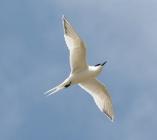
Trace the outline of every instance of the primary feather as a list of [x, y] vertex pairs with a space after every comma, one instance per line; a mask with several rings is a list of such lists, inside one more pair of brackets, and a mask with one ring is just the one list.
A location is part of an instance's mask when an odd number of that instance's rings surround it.
[[80, 71], [86, 68], [87, 68], [86, 57], [86, 49], [84, 43], [79, 36], [75, 31], [73, 28], [64, 16], [62, 18], [63, 23], [64, 35], [65, 41], [69, 50], [70, 54], [70, 63], [71, 71], [73, 72]]

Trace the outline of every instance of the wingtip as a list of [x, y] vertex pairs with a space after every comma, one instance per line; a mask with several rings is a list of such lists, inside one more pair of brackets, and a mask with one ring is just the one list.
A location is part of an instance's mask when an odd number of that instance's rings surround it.
[[62, 15], [62, 22], [63, 26], [64, 34], [67, 34], [67, 29], [68, 27], [66, 26], [70, 25], [68, 21], [64, 15]]
[[66, 19], [64, 15], [62, 15], [62, 21], [64, 32], [65, 35], [65, 25]]
[[114, 116], [108, 116], [107, 114], [107, 116], [113, 124], [114, 121]]
[[111, 122], [114, 122], [114, 115], [113, 114], [109, 114], [105, 111], [103, 111], [104, 113], [107, 117], [107, 119], [108, 117], [110, 121], [111, 119]]
[[114, 121], [114, 117], [113, 117], [110, 119], [113, 124]]
[[62, 18], [63, 23], [64, 22], [68, 20], [66, 18], [63, 13]]
[[64, 13], [62, 16], [62, 20], [66, 19], [65, 18]]

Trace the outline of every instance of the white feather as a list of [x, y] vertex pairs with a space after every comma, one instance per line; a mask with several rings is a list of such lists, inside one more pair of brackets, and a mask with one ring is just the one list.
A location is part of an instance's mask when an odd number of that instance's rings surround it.
[[102, 70], [103, 66], [105, 63], [94, 66], [88, 66], [86, 62], [86, 49], [84, 44], [82, 40], [64, 16], [62, 18], [63, 23], [64, 35], [65, 41], [69, 50], [70, 56], [69, 55], [70, 61], [71, 72], [68, 78], [61, 84], [51, 89], [44, 94], [48, 95], [48, 96], [53, 94], [54, 93], [58, 92], [58, 91], [75, 84], [78, 84], [93, 97], [94, 100], [99, 109], [106, 114], [108, 118], [110, 118], [113, 122], [114, 117], [114, 113], [113, 113], [111, 97], [109, 95], [104, 85], [99, 82], [96, 78]]
[[87, 68], [86, 57], [86, 49], [84, 43], [79, 36], [75, 31], [73, 28], [64, 16], [62, 18], [63, 23], [64, 35], [65, 41], [69, 50], [70, 56], [69, 55], [70, 63], [71, 71], [73, 72], [77, 72]]
[[114, 116], [113, 112], [112, 105], [111, 97], [109, 95], [107, 90], [103, 84], [102, 84], [97, 80], [93, 78], [94, 79], [92, 79], [82, 82], [79, 84], [81, 88], [82, 88], [90, 94], [93, 98], [95, 102], [99, 109], [107, 115], [107, 117], [109, 117], [112, 121], [114, 120]]

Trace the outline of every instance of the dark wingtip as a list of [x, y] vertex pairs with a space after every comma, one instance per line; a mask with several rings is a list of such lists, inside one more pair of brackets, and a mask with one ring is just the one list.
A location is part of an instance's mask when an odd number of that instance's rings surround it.
[[107, 62], [106, 60], [105, 62], [101, 64], [101, 66], [105, 65]]
[[62, 16], [62, 21], [64, 22], [68, 22], [66, 17], [63, 15]]
[[67, 25], [65, 24], [69, 24], [65, 16], [63, 14], [62, 16], [62, 20], [63, 26], [64, 34], [67, 34]]
[[62, 15], [62, 20], [64, 33], [66, 33], [66, 26], [65, 25], [66, 19], [64, 15]]
[[98, 66], [102, 64], [99, 64], [101, 63], [97, 64], [94, 66]]
[[103, 111], [104, 113], [107, 117], [108, 118], [113, 122], [114, 122], [114, 116], [112, 114], [112, 116], [109, 114], [104, 110]]

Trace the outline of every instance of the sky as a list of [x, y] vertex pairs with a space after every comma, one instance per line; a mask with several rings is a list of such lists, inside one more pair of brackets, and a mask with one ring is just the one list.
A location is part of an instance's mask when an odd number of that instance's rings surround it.
[[[0, 140], [44, 140], [88, 140], [97, 140], [140, 140], [152, 140], [157, 138], [157, 114], [156, 110], [157, 102], [157, 38], [157, 0], [151, 0], [82, 0], [77, 1], [71, 0], [0, 0]], [[92, 65], [103, 62], [107, 60], [108, 62], [98, 79], [106, 85], [112, 98], [115, 115], [115, 120], [113, 124], [104, 114], [99, 111], [92, 98], [83, 90], [77, 86], [71, 87], [49, 97], [45, 97], [43, 93], [61, 82], [68, 76], [70, 71], [68, 54], [68, 50], [64, 41], [61, 18], [63, 14], [65, 15], [85, 42], [87, 50], [87, 59], [89, 64]]]

